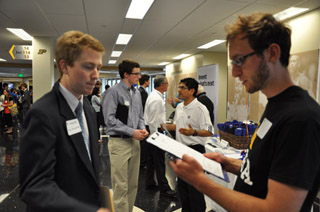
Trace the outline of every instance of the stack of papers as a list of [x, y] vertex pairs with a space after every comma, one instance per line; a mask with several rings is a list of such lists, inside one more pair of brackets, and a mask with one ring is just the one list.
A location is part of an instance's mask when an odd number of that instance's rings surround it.
[[221, 164], [205, 157], [201, 153], [196, 151], [189, 147], [169, 137], [157, 132], [155, 132], [147, 139], [147, 143], [148, 142], [169, 153], [175, 156], [176, 157], [181, 159], [184, 154], [186, 154], [196, 159], [201, 165], [205, 171], [226, 181], [229, 182], [228, 176], [227, 175], [223, 170]]

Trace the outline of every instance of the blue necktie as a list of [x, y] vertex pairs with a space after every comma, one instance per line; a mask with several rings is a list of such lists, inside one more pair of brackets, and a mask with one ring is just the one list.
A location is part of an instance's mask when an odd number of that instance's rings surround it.
[[75, 110], [76, 115], [80, 125], [81, 129], [85, 144], [88, 154], [90, 161], [91, 159], [91, 157], [89, 147], [89, 143], [87, 131], [85, 128], [84, 122], [82, 114], [83, 106], [82, 108], [82, 104], [80, 101], [76, 109]]

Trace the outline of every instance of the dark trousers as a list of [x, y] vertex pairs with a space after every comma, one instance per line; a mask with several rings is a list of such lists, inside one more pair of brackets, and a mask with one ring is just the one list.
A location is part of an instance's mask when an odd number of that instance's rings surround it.
[[[178, 182], [177, 186], [181, 202], [182, 208], [182, 212], [205, 212], [206, 208], [206, 204], [205, 202], [204, 195], [193, 187], [194, 186], [190, 185], [184, 181], [180, 178], [178, 178]], [[200, 145], [194, 145], [189, 147], [201, 153], [202, 153], [206, 152], [204, 146]]]
[[[170, 190], [171, 190], [167, 180], [165, 176], [165, 170], [166, 172], [165, 165], [165, 156], [164, 151], [153, 145], [147, 142], [145, 144], [147, 151], [148, 157], [147, 161], [146, 180], [146, 186], [150, 186], [155, 185], [154, 176], [154, 171], [156, 174], [156, 178], [158, 182], [158, 184], [160, 188], [160, 192], [164, 192]], [[148, 131], [149, 131], [149, 127], [146, 127]]]
[[148, 152], [146, 145], [147, 142], [145, 138], [144, 140], [141, 140], [140, 143], [140, 167], [146, 167], [147, 165], [148, 155], [147, 150]]
[[10, 113], [6, 114], [4, 114], [4, 117], [5, 123], [7, 126], [7, 128], [13, 127], [13, 122], [12, 117]]

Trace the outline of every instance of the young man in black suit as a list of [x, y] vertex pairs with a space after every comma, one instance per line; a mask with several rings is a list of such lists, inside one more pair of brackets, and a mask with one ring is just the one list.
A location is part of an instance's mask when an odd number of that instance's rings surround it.
[[58, 39], [56, 49], [56, 60], [62, 77], [55, 84], [52, 90], [33, 104], [28, 113], [24, 122], [20, 150], [19, 172], [21, 189], [20, 194], [21, 198], [27, 205], [27, 211], [39, 212], [48, 211], [81, 211], [104, 212], [108, 210], [101, 208], [98, 173], [99, 168], [98, 161], [98, 136], [95, 111], [84, 96], [91, 93], [99, 76], [99, 70], [102, 65], [102, 55], [105, 49], [100, 42], [91, 36], [78, 31], [70, 31], [65, 33]]

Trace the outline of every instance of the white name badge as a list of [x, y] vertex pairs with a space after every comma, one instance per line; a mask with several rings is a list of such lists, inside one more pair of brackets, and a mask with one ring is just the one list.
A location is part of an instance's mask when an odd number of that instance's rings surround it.
[[257, 132], [257, 136], [261, 139], [263, 139], [266, 134], [269, 130], [271, 128], [272, 124], [267, 118], [264, 118], [263, 122], [262, 123]]
[[78, 119], [74, 119], [66, 121], [67, 131], [69, 136], [73, 135], [77, 133], [81, 132], [81, 129]]
[[124, 103], [125, 106], [129, 107], [130, 105], [129, 101], [127, 100], [125, 100]]

